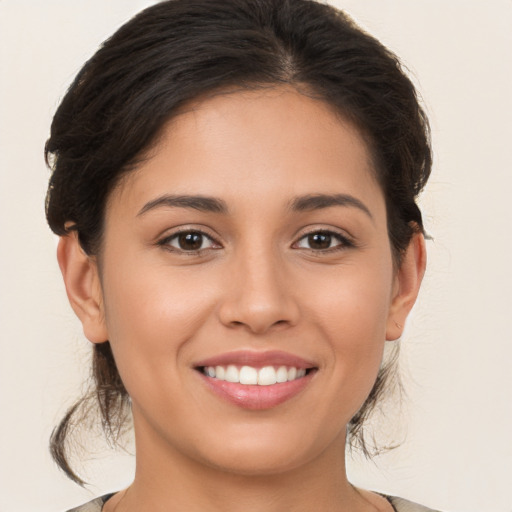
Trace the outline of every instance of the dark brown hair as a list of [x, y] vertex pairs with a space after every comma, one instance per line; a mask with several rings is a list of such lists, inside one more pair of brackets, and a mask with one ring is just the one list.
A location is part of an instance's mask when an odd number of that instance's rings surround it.
[[[305, 93], [322, 99], [360, 130], [372, 153], [376, 175], [386, 198], [389, 236], [397, 265], [415, 230], [423, 230], [422, 217], [415, 201], [430, 175], [431, 159], [428, 124], [413, 87], [395, 55], [358, 27], [341, 11], [312, 0], [168, 0], [144, 10], [118, 30], [83, 67], [68, 90], [54, 117], [45, 151], [46, 159], [52, 170], [46, 201], [47, 220], [52, 230], [60, 236], [76, 230], [84, 252], [96, 256], [101, 248], [105, 205], [110, 194], [120, 179], [155, 142], [165, 123], [185, 105], [198, 97], [231, 88], [250, 89], [288, 84]], [[94, 390], [72, 407], [52, 435], [51, 452], [61, 468], [75, 481], [82, 482], [69, 466], [66, 448], [67, 435], [89, 409], [91, 397], [98, 403], [105, 432], [114, 442], [129, 418], [129, 398], [118, 373], [109, 343], [94, 345], [93, 366]], [[369, 397], [349, 425], [348, 439], [368, 452], [362, 432], [363, 423], [381, 395], [392, 366], [383, 367]]]

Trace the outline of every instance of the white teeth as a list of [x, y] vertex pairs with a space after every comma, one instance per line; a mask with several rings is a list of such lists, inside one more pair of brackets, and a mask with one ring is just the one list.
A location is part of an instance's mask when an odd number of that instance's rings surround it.
[[271, 366], [267, 366], [260, 369], [258, 373], [258, 385], [272, 385], [277, 382], [277, 378], [275, 369]]
[[239, 383], [249, 385], [254, 385], [258, 383], [258, 370], [252, 367], [247, 366], [243, 366], [240, 370], [239, 375]]
[[297, 368], [293, 367], [290, 367], [288, 370], [288, 379], [289, 381], [294, 380], [297, 376]]
[[266, 366], [259, 369], [245, 365], [239, 369], [234, 365], [228, 365], [227, 367], [221, 366], [212, 366], [204, 367], [203, 371], [205, 375], [219, 380], [246, 385], [257, 385], [266, 386], [295, 380], [306, 376], [306, 369], [293, 367], [279, 366], [277, 369], [272, 366]]
[[225, 375], [225, 380], [229, 382], [233, 382], [235, 383], [239, 382], [239, 372], [236, 366], [232, 365], [229, 365], [226, 370]]
[[276, 374], [276, 380], [278, 383], [282, 383], [287, 381], [288, 379], [288, 371], [286, 367], [284, 366], [280, 366], [277, 371]]
[[225, 371], [224, 367], [220, 366], [216, 366], [215, 370], [216, 374], [215, 376], [219, 379], [224, 380], [225, 380]]

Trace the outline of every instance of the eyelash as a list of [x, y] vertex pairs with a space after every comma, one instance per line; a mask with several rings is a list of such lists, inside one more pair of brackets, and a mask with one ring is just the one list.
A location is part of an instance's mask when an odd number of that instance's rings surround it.
[[309, 238], [315, 235], [322, 235], [330, 237], [330, 241], [335, 240], [339, 243], [335, 246], [324, 249], [303, 248], [311, 252], [319, 255], [331, 253], [344, 250], [355, 247], [355, 243], [347, 237], [335, 231], [323, 229], [317, 229], [304, 234], [300, 237], [298, 241], [294, 243], [294, 246], [298, 245], [301, 241]]
[[[168, 250], [174, 252], [191, 255], [197, 255], [204, 251], [219, 249], [222, 246], [212, 237], [203, 231], [196, 229], [184, 229], [165, 237], [157, 242], [157, 245], [163, 247]], [[322, 235], [330, 237], [329, 243], [333, 240], [339, 242], [332, 247], [328, 247], [324, 249], [318, 249], [303, 247], [302, 248], [314, 254], [321, 255], [344, 250], [355, 247], [355, 243], [348, 238], [335, 231], [323, 229], [317, 229], [304, 234], [291, 246], [294, 248], [301, 248], [297, 246], [302, 240], [306, 240], [315, 235]], [[205, 248], [201, 248], [188, 250], [172, 246], [171, 242], [179, 239], [183, 235], [199, 235], [201, 238], [201, 247], [206, 239], [210, 241], [212, 246]]]
[[[196, 229], [183, 229], [176, 232], [171, 235], [165, 237], [157, 242], [157, 245], [161, 246], [170, 251], [182, 253], [182, 254], [195, 255], [199, 254], [204, 251], [220, 248], [221, 247], [219, 243], [215, 241], [213, 237], [203, 231]], [[214, 247], [202, 248], [189, 250], [183, 249], [179, 247], [174, 247], [171, 245], [171, 241], [178, 240], [181, 235], [199, 235], [201, 238], [201, 245], [203, 245], [205, 239], [209, 240]]]

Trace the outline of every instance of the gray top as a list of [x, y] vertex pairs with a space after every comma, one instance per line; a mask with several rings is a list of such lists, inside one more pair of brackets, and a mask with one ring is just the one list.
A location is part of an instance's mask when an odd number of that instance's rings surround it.
[[[409, 501], [402, 498], [383, 495], [392, 505], [396, 512], [440, 512]], [[113, 494], [109, 494], [98, 498], [85, 504], [67, 511], [69, 512], [101, 512], [104, 504]]]

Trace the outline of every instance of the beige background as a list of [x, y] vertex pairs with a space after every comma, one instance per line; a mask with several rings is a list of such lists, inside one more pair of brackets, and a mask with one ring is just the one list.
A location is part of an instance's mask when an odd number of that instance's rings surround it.
[[[512, 457], [512, 269], [511, 203], [512, 173], [512, 0], [342, 0], [334, 2], [401, 56], [418, 83], [431, 118], [436, 159], [432, 181], [422, 200], [427, 226], [434, 239], [429, 245], [430, 262], [424, 288], [403, 340], [402, 365], [409, 397], [406, 404], [407, 436], [402, 448], [373, 462], [349, 461], [351, 475], [358, 484], [413, 499], [449, 512], [511, 511]], [[59, 512], [103, 492], [117, 489], [129, 481], [133, 461], [127, 455], [103, 458], [99, 452], [86, 467], [86, 476], [97, 485], [85, 491], [67, 481], [50, 461], [46, 442], [53, 426], [78, 392], [88, 370], [86, 362], [88, 347], [66, 301], [54, 255], [56, 242], [44, 223], [43, 202], [48, 175], [42, 156], [52, 113], [81, 64], [112, 31], [150, 1], [140, 0], [0, 0], [0, 346], [0, 512]]]

